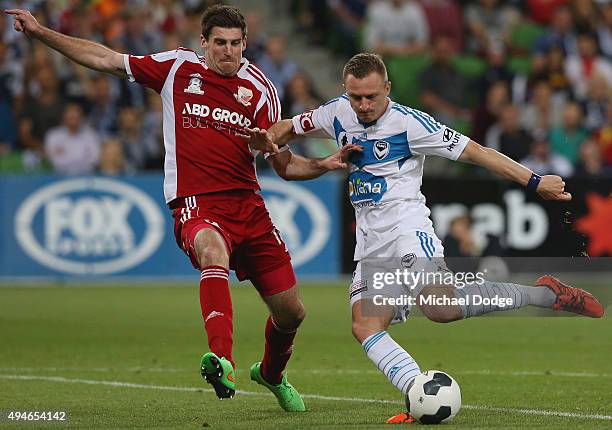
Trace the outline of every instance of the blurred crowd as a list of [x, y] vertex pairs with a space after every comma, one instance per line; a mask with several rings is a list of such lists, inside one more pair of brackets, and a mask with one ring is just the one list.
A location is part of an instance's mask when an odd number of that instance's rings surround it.
[[[321, 46], [347, 58], [359, 51], [377, 52], [386, 59], [393, 87], [401, 89], [392, 91], [394, 99], [426, 111], [439, 121], [453, 126], [482, 144], [496, 149], [541, 174], [554, 173], [566, 176], [610, 176], [612, 168], [612, 0], [333, 0], [293, 0], [292, 12], [299, 28], [310, 35], [310, 43]], [[449, 171], [447, 163], [442, 160], [425, 171], [441, 174]], [[413, 79], [416, 83], [408, 88], [404, 82]]]
[[[342, 59], [362, 50], [379, 52], [389, 63], [403, 59], [427, 59], [415, 77], [416, 89], [409, 94], [393, 91], [396, 100], [415, 99], [414, 106], [429, 112], [439, 121], [453, 125], [482, 144], [495, 148], [541, 174], [600, 176], [610, 173], [612, 165], [612, 0], [469, 0], [290, 0], [295, 33], [306, 36], [313, 48], [323, 49]], [[14, 30], [9, 16], [0, 16], [0, 172], [47, 171], [69, 174], [95, 173], [118, 174], [161, 169], [163, 165], [161, 100], [154, 92], [120, 79], [87, 70]], [[0, 0], [0, 9], [17, 7], [31, 10], [40, 22], [68, 35], [98, 41], [119, 52], [140, 55], [186, 47], [201, 53], [199, 38], [203, 9], [219, 1], [193, 0]], [[257, 64], [277, 86], [284, 118], [318, 106], [324, 101], [313, 84], [313, 79], [332, 79], [327, 76], [308, 76], [286, 50], [287, 35], [269, 32], [257, 11], [244, 11], [249, 27], [246, 57]], [[298, 151], [309, 156], [323, 156], [334, 147], [316, 142], [298, 146]], [[456, 65], [459, 57], [466, 64], [481, 64], [473, 74]], [[395, 87], [402, 75], [391, 75]]]
[[[0, 18], [0, 172], [54, 172], [62, 174], [121, 174], [163, 169], [163, 142], [161, 100], [157, 94], [134, 83], [89, 70], [70, 61], [42, 44], [14, 31], [10, 17], [2, 14]], [[175, 49], [180, 46], [192, 49], [200, 54], [201, 15], [207, 7], [220, 1], [190, 0], [175, 1], [167, 0], [25, 0], [21, 1], [0, 1], [0, 9], [21, 8], [30, 10], [41, 23], [65, 34], [102, 43], [119, 52], [140, 55]], [[258, 12], [244, 11], [249, 29], [249, 43], [245, 56], [258, 64], [277, 86], [285, 117], [317, 107], [323, 100], [314, 90], [310, 79], [286, 56], [284, 36], [264, 34]], [[318, 142], [314, 146], [303, 145], [311, 156], [324, 155], [330, 152], [330, 147], [321, 148]]]

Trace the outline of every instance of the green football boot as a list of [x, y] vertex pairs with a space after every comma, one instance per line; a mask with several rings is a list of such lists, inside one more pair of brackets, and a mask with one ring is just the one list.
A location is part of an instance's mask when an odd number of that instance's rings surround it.
[[288, 382], [286, 374], [283, 374], [281, 383], [277, 385], [273, 385], [267, 382], [263, 377], [260, 370], [261, 362], [257, 362], [250, 367], [250, 379], [265, 387], [273, 393], [282, 409], [289, 412], [302, 412], [306, 410], [303, 400], [297, 390]]
[[230, 398], [234, 397], [235, 391], [234, 370], [231, 362], [224, 357], [219, 358], [217, 355], [212, 352], [208, 352], [202, 356], [200, 368], [201, 375], [208, 383], [212, 385], [219, 399]]

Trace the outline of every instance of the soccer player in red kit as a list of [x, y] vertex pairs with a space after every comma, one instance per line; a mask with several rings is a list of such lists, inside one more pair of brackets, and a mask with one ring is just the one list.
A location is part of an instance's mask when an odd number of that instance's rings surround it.
[[241, 137], [248, 130], [267, 129], [280, 119], [280, 103], [274, 86], [259, 69], [241, 56], [246, 44], [247, 30], [244, 18], [236, 7], [214, 6], [205, 11], [202, 20], [201, 45], [205, 53], [203, 58], [187, 48], [144, 56], [123, 55], [97, 43], [60, 34], [39, 24], [28, 11], [13, 9], [5, 12], [13, 16], [15, 29], [46, 44], [81, 65], [135, 81], [160, 93], [163, 103], [163, 126], [165, 153], [164, 172], [164, 195], [175, 221], [174, 231], [177, 243], [190, 259], [194, 267], [201, 271], [200, 300], [210, 351], [201, 358], [201, 374], [214, 388], [219, 399], [231, 397], [235, 394], [234, 363], [232, 357], [233, 311], [228, 285], [228, 269], [234, 269], [240, 281], [249, 278], [271, 311], [265, 329], [265, 349], [263, 360], [251, 367], [250, 378], [274, 392], [281, 407], [288, 411], [305, 411], [304, 404], [298, 392], [288, 382], [284, 370], [293, 350], [293, 341], [304, 314], [289, 254], [264, 205], [255, 172], [254, 159], [260, 149], [280, 160], [273, 163], [275, 169], [285, 177], [292, 168], [299, 179], [315, 178], [329, 170], [346, 167], [338, 153], [323, 160], [311, 160], [306, 175], [296, 171], [291, 162], [302, 157], [284, 155], [276, 157], [282, 151], [275, 145], [252, 148]]

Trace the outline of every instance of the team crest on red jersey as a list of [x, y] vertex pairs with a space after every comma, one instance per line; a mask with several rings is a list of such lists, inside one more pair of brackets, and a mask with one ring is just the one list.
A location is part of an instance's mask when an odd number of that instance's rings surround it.
[[198, 73], [194, 73], [190, 75], [190, 79], [188, 87], [184, 89], [185, 94], [186, 93], [190, 93], [195, 94], [202, 95], [205, 93], [204, 92], [201, 88], [203, 83], [202, 80], [202, 76]]
[[236, 94], [234, 94], [235, 97], [238, 102], [245, 106], [249, 106], [251, 105], [250, 100], [251, 100], [253, 96], [253, 92], [249, 89], [241, 86], [239, 86]]

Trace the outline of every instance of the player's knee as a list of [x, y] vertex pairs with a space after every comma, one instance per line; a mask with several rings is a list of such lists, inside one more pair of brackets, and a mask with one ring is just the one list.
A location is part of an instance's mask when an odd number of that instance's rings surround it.
[[357, 321], [353, 321], [352, 324], [352, 333], [355, 339], [360, 343], [362, 343], [363, 339], [364, 339], [368, 336], [365, 336], [365, 331], [361, 324]]
[[296, 307], [292, 313], [292, 322], [293, 328], [298, 328], [304, 320], [306, 315], [306, 312], [304, 307], [300, 301], [297, 307]]
[[292, 306], [286, 307], [283, 311], [282, 315], [277, 315], [273, 316], [274, 320], [276, 324], [280, 328], [288, 330], [294, 330], [298, 328], [301, 324], [305, 318], [306, 313], [304, 307], [300, 301]]
[[420, 307], [424, 314], [429, 320], [440, 323], [446, 323], [450, 322], [455, 321], [461, 318], [461, 309], [457, 306], [445, 306], [425, 305]]
[[225, 244], [222, 238], [216, 233], [209, 230], [205, 230], [198, 232], [195, 242], [195, 246], [200, 267], [205, 267], [211, 265], [216, 265], [227, 266], [229, 262], [229, 258]]

